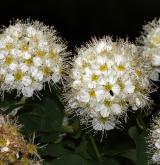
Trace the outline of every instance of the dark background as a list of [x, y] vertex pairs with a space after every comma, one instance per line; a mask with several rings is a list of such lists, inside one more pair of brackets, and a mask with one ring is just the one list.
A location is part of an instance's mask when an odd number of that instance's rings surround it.
[[34, 20], [37, 19], [41, 21], [48, 25], [54, 25], [58, 31], [60, 36], [66, 39], [69, 43], [69, 48], [73, 49], [78, 46], [79, 46], [88, 40], [93, 36], [101, 37], [104, 35], [112, 35], [115, 37], [120, 37], [124, 38], [128, 36], [131, 41], [134, 41], [135, 37], [139, 35], [142, 28], [142, 25], [156, 17], [160, 17], [160, 0], [46, 0], [32, 1], [24, 0], [20, 1], [12, 0], [7, 0], [5, 1], [1, 1], [0, 16], [0, 24], [4, 25], [8, 25], [9, 21], [17, 18], [21, 19], [25, 19], [29, 17]]

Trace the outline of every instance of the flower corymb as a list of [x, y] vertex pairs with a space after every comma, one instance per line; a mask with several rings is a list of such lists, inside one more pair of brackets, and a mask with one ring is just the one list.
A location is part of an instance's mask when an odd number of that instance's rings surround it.
[[152, 125], [151, 127], [150, 134], [148, 142], [149, 148], [149, 155], [151, 155], [150, 162], [155, 164], [159, 164], [160, 160], [160, 125], [159, 114], [154, 120]]
[[74, 60], [72, 68], [70, 72], [70, 79], [68, 83], [68, 92], [66, 95], [66, 100], [68, 101], [67, 110], [69, 112], [75, 113], [80, 116], [82, 123], [89, 124], [91, 123], [94, 130], [109, 130], [114, 128], [117, 122], [119, 117], [126, 113], [127, 109], [130, 107], [135, 110], [139, 108], [143, 108], [147, 104], [148, 100], [148, 96], [150, 89], [150, 85], [148, 77], [148, 70], [142, 60], [140, 56], [138, 55], [136, 46], [127, 42], [127, 41], [120, 40], [114, 43], [110, 37], [107, 37], [99, 40], [93, 39], [90, 43], [78, 50], [78, 57]]
[[158, 20], [154, 20], [151, 22], [150, 22], [143, 27], [144, 31], [142, 35], [139, 40], [139, 41], [142, 45], [142, 54], [148, 61], [148, 65], [149, 63], [152, 67], [152, 70], [151, 79], [155, 80], [159, 80], [160, 66], [160, 19]]
[[27, 97], [31, 97], [35, 92], [35, 94], [42, 89], [45, 82], [52, 84], [59, 82], [61, 78], [63, 69], [63, 64], [66, 46], [63, 43], [60, 38], [56, 36], [54, 28], [50, 28], [37, 21], [33, 22], [28, 22], [30, 21], [25, 22], [17, 21], [14, 25], [10, 25], [9, 27], [4, 29], [0, 35], [0, 89], [2, 92], [5, 91], [17, 90], [17, 94], [22, 94]]

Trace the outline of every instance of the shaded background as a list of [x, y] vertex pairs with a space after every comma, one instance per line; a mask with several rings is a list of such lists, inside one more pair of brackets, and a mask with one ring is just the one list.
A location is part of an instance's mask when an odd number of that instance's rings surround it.
[[[103, 142], [103, 143], [100, 142], [101, 134], [94, 137], [100, 152], [104, 154], [103, 157], [104, 163], [99, 163], [95, 153], [91, 138], [94, 138], [84, 133], [87, 130], [82, 130], [79, 124], [78, 120], [73, 120], [69, 126], [74, 130], [65, 130], [62, 126], [63, 115], [62, 111], [64, 107], [59, 102], [57, 98], [46, 90], [41, 100], [37, 101], [30, 99], [27, 100], [22, 111], [19, 112], [19, 120], [22, 125], [24, 125], [23, 132], [28, 139], [29, 139], [34, 132], [36, 132], [36, 144], [47, 144], [47, 149], [42, 149], [40, 154], [47, 164], [44, 165], [72, 165], [65, 162], [72, 162], [73, 165], [82, 165], [82, 161], [88, 162], [92, 165], [146, 165], [147, 160], [146, 155], [146, 143], [147, 132], [145, 132], [148, 128], [150, 123], [149, 122], [152, 114], [150, 114], [146, 117], [144, 113], [135, 113], [129, 114], [129, 119], [126, 125], [124, 124], [123, 132], [118, 130], [111, 131]], [[5, 0], [1, 2], [0, 15], [0, 25], [8, 25], [10, 20], [17, 19], [23, 19], [30, 18], [34, 20], [38, 20], [43, 22], [47, 25], [54, 25], [58, 31], [60, 35], [68, 41], [68, 47], [72, 50], [87, 41], [93, 36], [101, 37], [104, 35], [112, 35], [115, 37], [128, 37], [130, 41], [134, 41], [139, 35], [145, 22], [151, 21], [156, 17], [160, 17], [160, 0], [80, 0], [53, 0], [25, 1]], [[7, 105], [15, 106], [18, 100], [13, 100], [14, 94], [6, 104]], [[59, 134], [66, 133], [68, 134], [62, 140], [55, 144], [55, 141], [59, 138]], [[160, 109], [159, 104], [160, 97], [155, 96], [158, 106], [153, 107], [155, 111]], [[61, 156], [61, 159], [54, 159], [60, 156]], [[0, 102], [3, 107], [4, 102]], [[87, 162], [85, 165], [89, 165]]]
[[134, 41], [135, 37], [139, 35], [143, 24], [146, 22], [150, 21], [154, 18], [160, 16], [160, 0], [43, 0], [35, 1], [37, 0], [29, 1], [25, 1], [9, 0], [7, 1], [3, 1], [3, 5], [1, 2], [0, 17], [0, 24], [8, 25], [9, 21], [17, 18], [24, 19], [29, 17], [34, 20], [37, 19], [43, 22], [48, 25], [54, 25], [58, 31], [61, 36], [66, 39], [69, 43], [69, 48], [73, 49], [77, 46], [79, 46], [84, 42], [90, 39], [91, 36], [96, 36], [100, 37], [104, 35], [112, 35], [116, 37], [129, 37], [130, 41]]

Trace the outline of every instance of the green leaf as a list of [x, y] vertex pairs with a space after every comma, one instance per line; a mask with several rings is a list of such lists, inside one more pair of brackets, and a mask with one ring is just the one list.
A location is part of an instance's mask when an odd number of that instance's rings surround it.
[[49, 162], [44, 163], [44, 165], [54, 165], [52, 164], [59, 165], [92, 165], [84, 159], [78, 155], [74, 154], [67, 154], [65, 155], [64, 155], [60, 157], [59, 157], [56, 159]]
[[117, 131], [112, 131], [114, 132], [109, 132], [107, 137], [103, 143], [101, 144], [100, 145], [100, 150], [103, 156], [104, 155], [111, 156], [115, 156], [123, 153], [129, 150], [130, 149], [136, 148], [135, 147], [135, 145], [133, 141], [125, 132]]
[[62, 109], [63, 111], [63, 107], [58, 100], [59, 99], [53, 98], [43, 98], [39, 103], [35, 103], [28, 106], [26, 106], [26, 110], [19, 115], [19, 120], [24, 126], [25, 131], [26, 131], [29, 133], [38, 132], [42, 135], [44, 134], [42, 133], [55, 132], [60, 131], [62, 127], [63, 114]]
[[91, 165], [120, 165], [120, 164], [116, 159], [109, 157], [106, 158], [102, 161], [101, 162], [97, 161], [92, 161], [94, 160], [90, 161]]
[[119, 162], [112, 158], [106, 158], [106, 160], [105, 160], [101, 163], [98, 165], [120, 165]]
[[136, 126], [133, 126], [129, 128], [128, 133], [133, 140], [136, 141], [136, 139], [139, 134]]
[[132, 149], [128, 150], [128, 151], [124, 153], [119, 155], [120, 156], [127, 158], [133, 162], [131, 163], [137, 164], [137, 160], [136, 149]]
[[137, 158], [137, 164], [140, 165], [146, 165], [148, 162], [147, 154], [146, 150], [147, 152], [147, 147], [146, 138], [148, 133], [147, 131], [143, 131], [137, 138], [136, 140], [136, 144]]
[[64, 155], [69, 153], [70, 151], [64, 148], [65, 147], [61, 145], [63, 144], [50, 144], [48, 145], [40, 150], [42, 151], [40, 152], [42, 157], [46, 156], [57, 157]]

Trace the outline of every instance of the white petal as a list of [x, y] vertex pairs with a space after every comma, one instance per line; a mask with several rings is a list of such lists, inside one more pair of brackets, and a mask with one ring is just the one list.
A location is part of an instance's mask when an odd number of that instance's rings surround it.
[[28, 76], [24, 76], [22, 79], [22, 84], [25, 86], [29, 86], [32, 82], [31, 78]]
[[159, 80], [159, 73], [157, 71], [153, 70], [150, 76], [151, 79], [155, 81]]
[[120, 91], [120, 89], [119, 85], [115, 84], [114, 86], [113, 84], [112, 90], [114, 94], [118, 95]]
[[81, 101], [79, 102], [84, 102], [85, 103], [89, 102], [90, 98], [90, 97], [88, 93], [89, 92], [84, 91], [80, 91], [82, 92], [77, 96], [77, 100]]
[[42, 61], [41, 58], [37, 57], [34, 57], [33, 60], [34, 65], [37, 66], [41, 66], [42, 65]]
[[13, 71], [15, 71], [17, 68], [17, 64], [13, 63], [9, 65], [9, 68]]
[[125, 57], [122, 55], [116, 55], [115, 58], [114, 58], [117, 65], [121, 64], [125, 62]]
[[0, 54], [0, 60], [4, 59], [5, 54], [4, 56], [4, 52], [1, 51]]
[[103, 90], [96, 90], [96, 98], [98, 102], [102, 100], [104, 97], [105, 91]]
[[32, 97], [33, 95], [33, 89], [30, 87], [24, 87], [22, 90], [23, 95], [27, 97]]
[[106, 106], [102, 104], [101, 106], [95, 108], [99, 108], [100, 114], [104, 117], [108, 117], [110, 113], [110, 109], [106, 107]]
[[115, 123], [109, 122], [108, 121], [105, 125], [105, 130], [111, 130], [115, 128]]
[[23, 58], [26, 59], [30, 59], [31, 58], [31, 54], [27, 52], [23, 53]]
[[152, 159], [153, 161], [158, 163], [160, 161], [160, 157], [159, 153], [154, 153], [152, 157]]
[[14, 76], [10, 74], [7, 74], [5, 78], [5, 82], [8, 83], [12, 83], [14, 80]]
[[135, 101], [136, 101], [136, 105], [139, 107], [141, 104], [141, 102], [139, 98], [136, 98]]
[[111, 112], [112, 110], [113, 114], [117, 115], [121, 113], [122, 111], [121, 106], [118, 104], [113, 104], [111, 107]]
[[153, 55], [152, 56], [152, 65], [155, 66], [160, 66], [160, 55], [159, 54], [155, 54]]
[[30, 69], [29, 68], [28, 66], [24, 64], [20, 64], [20, 67], [21, 71], [25, 73], [26, 72]]
[[126, 93], [133, 93], [135, 89], [135, 87], [136, 86], [132, 85], [132, 83], [128, 83], [125, 85], [125, 89], [124, 89]]
[[42, 81], [43, 79], [43, 73], [44, 72], [40, 71], [33, 77], [37, 80]]
[[160, 134], [160, 128], [156, 129], [155, 132], [158, 132], [156, 133]]
[[160, 140], [158, 139], [155, 143], [155, 147], [158, 149], [160, 149]]
[[99, 130], [103, 130], [103, 125], [100, 123], [99, 123], [97, 119], [93, 119], [92, 123], [93, 127], [93, 129], [98, 131]]
[[38, 68], [36, 67], [32, 67], [30, 68], [32, 76], [33, 77], [35, 77], [36, 76], [38, 72]]

